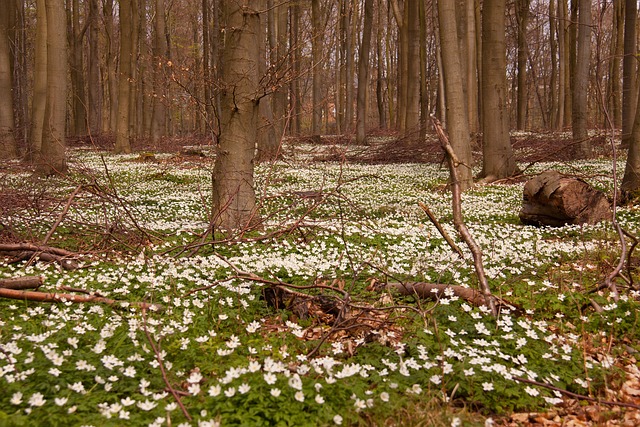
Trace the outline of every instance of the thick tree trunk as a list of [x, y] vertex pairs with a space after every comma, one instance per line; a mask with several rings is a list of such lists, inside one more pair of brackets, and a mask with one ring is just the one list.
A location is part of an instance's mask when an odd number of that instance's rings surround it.
[[588, 91], [590, 59], [591, 47], [590, 48], [591, 25], [592, 20], [591, 11], [591, 0], [579, 0], [579, 15], [577, 35], [576, 60], [575, 71], [573, 82], [572, 111], [572, 126], [575, 151], [575, 158], [586, 158], [591, 155], [592, 149], [587, 130], [588, 122], [588, 114], [587, 95]]
[[322, 46], [324, 38], [322, 32], [322, 23], [320, 7], [320, 0], [312, 0], [311, 3], [312, 10], [311, 14], [312, 24], [312, 86], [312, 120], [311, 133], [318, 136], [321, 132], [322, 108]]
[[569, 224], [594, 224], [603, 220], [610, 219], [612, 215], [609, 202], [603, 193], [594, 189], [582, 180], [570, 177], [566, 177], [555, 171], [546, 171], [528, 181], [525, 185], [523, 197], [523, 205], [519, 215], [522, 222], [531, 225], [563, 226]]
[[373, 14], [373, 0], [365, 0], [364, 7], [364, 18], [362, 38], [358, 62], [358, 82], [357, 97], [356, 142], [363, 145], [366, 141], [367, 109], [368, 96], [367, 96], [369, 80], [369, 54], [371, 41]]
[[70, 55], [71, 65], [71, 70], [70, 74], [71, 78], [72, 103], [73, 115], [73, 135], [78, 136], [85, 135], [87, 130], [87, 102], [85, 89], [84, 58], [83, 45], [82, 40], [84, 36], [80, 23], [80, 4], [79, 0], [72, 0], [72, 10], [69, 10], [71, 26], [71, 30], [68, 35], [71, 49]]
[[[622, 122], [621, 115], [621, 79], [620, 70], [624, 55], [624, 4], [622, 1], [614, 2], [613, 8], [614, 12], [612, 34], [610, 42], [609, 69], [609, 74], [606, 98], [609, 111], [609, 117], [612, 121], [612, 125], [616, 128], [620, 128]], [[604, 127], [608, 129], [610, 125], [605, 117]]]
[[216, 226], [226, 230], [240, 230], [245, 229], [259, 222], [254, 189], [254, 156], [256, 143], [259, 105], [259, 89], [260, 34], [260, 10], [255, 1], [225, 0], [222, 5], [227, 28], [222, 60], [223, 91], [222, 96], [221, 130], [217, 157], [213, 173], [213, 202], [214, 222]]
[[48, 175], [65, 173], [67, 169], [65, 130], [67, 106], [67, 48], [64, 0], [47, 0], [46, 4], [47, 34], [47, 93], [41, 153], [38, 160], [37, 172], [43, 175]]
[[549, 6], [548, 10], [549, 18], [549, 25], [550, 29], [549, 34], [549, 39], [551, 58], [550, 83], [549, 86], [549, 122], [552, 130], [558, 129], [558, 101], [559, 97], [558, 94], [559, 90], [558, 83], [560, 81], [558, 67], [558, 51], [557, 30], [556, 7], [555, 0], [549, 0]]
[[[11, 52], [9, 38], [9, 10], [0, 12], [0, 159], [16, 158], [18, 153], [15, 135], [15, 124], [13, 106], [13, 83], [11, 65]], [[4, 5], [3, 7], [8, 8], [12, 6]]]
[[457, 32], [449, 30], [455, 27], [456, 14], [455, 5], [455, 0], [438, 0], [438, 15], [441, 52], [443, 66], [444, 88], [446, 103], [446, 120], [450, 143], [461, 164], [456, 166], [459, 188], [463, 191], [473, 185], [472, 172], [473, 161], [471, 152], [470, 137], [465, 100], [462, 85], [462, 70], [460, 63]]
[[483, 167], [482, 176], [488, 180], [495, 180], [513, 175], [516, 170], [516, 164], [510, 141], [509, 128], [509, 113], [507, 105], [506, 58], [505, 27], [505, 0], [485, 0], [482, 11], [482, 88], [483, 100], [482, 104], [483, 152]]
[[[621, 189], [625, 200], [632, 200], [637, 201], [640, 197], [640, 104], [635, 108], [636, 115], [631, 134], [626, 140], [629, 148]], [[640, 103], [640, 97], [638, 97], [638, 102]]]
[[39, 158], [42, 146], [43, 130], [47, 96], [47, 22], [45, 0], [37, 0], [36, 8], [37, 18], [37, 22], [35, 44], [35, 57], [33, 86], [31, 123], [28, 159], [35, 161]]
[[106, 44], [105, 60], [106, 64], [107, 88], [107, 96], [109, 103], [109, 110], [107, 115], [105, 115], [105, 122], [102, 128], [108, 132], [117, 132], [118, 110], [118, 87], [116, 73], [116, 44], [114, 26], [114, 0], [104, 0], [103, 6], [105, 34], [107, 39]]
[[101, 129], [102, 103], [102, 96], [103, 90], [99, 67], [100, 61], [99, 45], [100, 41], [100, 25], [98, 5], [98, 0], [89, 0], [89, 16], [90, 24], [89, 31], [88, 84], [88, 122], [91, 135], [95, 136], [99, 134]]

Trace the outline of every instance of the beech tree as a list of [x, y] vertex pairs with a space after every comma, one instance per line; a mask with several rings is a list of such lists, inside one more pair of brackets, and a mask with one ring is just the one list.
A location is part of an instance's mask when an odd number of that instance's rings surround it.
[[37, 172], [44, 175], [48, 175], [65, 173], [67, 169], [65, 125], [67, 112], [67, 78], [68, 66], [64, 0], [45, 0], [47, 43], [47, 80], [46, 101], [41, 149], [37, 161]]
[[241, 229], [255, 225], [259, 222], [254, 187], [254, 159], [257, 134], [259, 105], [261, 92], [260, 87], [260, 45], [261, 21], [262, 1], [248, 0], [223, 0], [221, 4], [225, 34], [222, 55], [222, 68], [221, 117], [219, 141], [217, 148], [217, 156], [213, 172], [213, 214], [215, 226], [226, 230]]
[[7, 9], [12, 6], [4, 5], [5, 9], [0, 14], [0, 159], [14, 158], [18, 156], [18, 152], [14, 132], [15, 127], [13, 107], [13, 83], [11, 65], [11, 55], [9, 37], [9, 12]]
[[483, 163], [482, 177], [486, 180], [495, 180], [513, 175], [516, 170], [516, 164], [511, 145], [509, 131], [509, 118], [506, 73], [505, 14], [506, 0], [485, 0], [482, 9], [482, 93]]
[[575, 144], [574, 154], [576, 158], [587, 158], [591, 153], [591, 143], [588, 137], [587, 126], [588, 122], [587, 97], [589, 81], [590, 54], [591, 50], [590, 42], [592, 17], [591, 16], [591, 0], [579, 0], [578, 5], [578, 22], [576, 56], [575, 69], [573, 82], [572, 115], [572, 127]]

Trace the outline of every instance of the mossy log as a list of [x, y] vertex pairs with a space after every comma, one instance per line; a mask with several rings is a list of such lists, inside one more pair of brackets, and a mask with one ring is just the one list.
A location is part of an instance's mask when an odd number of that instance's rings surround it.
[[578, 225], [585, 224], [593, 224], [612, 218], [611, 206], [605, 195], [580, 179], [563, 175], [556, 171], [546, 171], [531, 179], [525, 184], [523, 196], [523, 204], [519, 216], [522, 222], [529, 225], [558, 227], [570, 224]]

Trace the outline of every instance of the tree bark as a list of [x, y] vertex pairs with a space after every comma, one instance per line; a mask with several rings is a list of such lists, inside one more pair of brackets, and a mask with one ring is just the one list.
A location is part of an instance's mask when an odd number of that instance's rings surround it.
[[222, 4], [223, 15], [226, 23], [226, 36], [222, 59], [222, 73], [223, 83], [220, 139], [213, 174], [213, 201], [214, 223], [217, 227], [227, 230], [239, 230], [248, 228], [259, 222], [254, 189], [254, 154], [256, 145], [259, 103], [259, 89], [260, 33], [260, 8], [255, 1], [224, 0]]
[[577, 38], [575, 72], [573, 81], [572, 104], [572, 124], [573, 138], [576, 143], [574, 153], [576, 158], [586, 158], [591, 155], [592, 149], [587, 130], [588, 122], [588, 93], [589, 73], [591, 49], [590, 43], [592, 15], [591, 14], [591, 0], [580, 0], [578, 4], [579, 8]]
[[[9, 10], [0, 12], [0, 159], [18, 158], [18, 152], [15, 134], [15, 122], [13, 104], [13, 82], [11, 64], [11, 51], [9, 39]], [[9, 4], [2, 7], [10, 8]]]
[[153, 46], [152, 52], [153, 56], [153, 65], [152, 69], [153, 77], [153, 112], [151, 120], [151, 137], [153, 141], [157, 141], [166, 135], [166, 88], [167, 84], [164, 78], [164, 71], [167, 58], [167, 42], [165, 24], [165, 0], [155, 0], [155, 8]]
[[101, 127], [102, 105], [102, 98], [103, 88], [100, 73], [100, 69], [99, 65], [101, 60], [99, 48], [100, 38], [100, 25], [98, 4], [98, 0], [89, 0], [89, 19], [90, 21], [88, 45], [89, 45], [88, 55], [88, 123], [90, 132], [92, 136], [96, 136], [100, 133]]
[[47, 0], [46, 4], [47, 34], [47, 92], [41, 153], [38, 160], [37, 172], [42, 175], [63, 174], [67, 169], [65, 130], [67, 106], [67, 48], [64, 0]]
[[[472, 168], [473, 162], [470, 141], [470, 137], [465, 100], [463, 91], [461, 62], [459, 53], [457, 32], [449, 29], [455, 28], [456, 12], [455, 0], [437, 0], [440, 41], [444, 82], [444, 88], [446, 103], [446, 120], [450, 143], [460, 163], [455, 165], [456, 173], [461, 192], [473, 185]], [[453, 170], [450, 178], [454, 179]]]
[[510, 141], [509, 128], [509, 113], [507, 105], [506, 58], [505, 27], [505, 0], [485, 0], [482, 11], [482, 88], [483, 100], [482, 104], [483, 152], [483, 165], [482, 176], [487, 180], [501, 179], [513, 175], [516, 170], [516, 164]]
[[358, 78], [356, 128], [356, 142], [363, 145], [366, 141], [367, 115], [368, 110], [367, 106], [368, 98], [367, 94], [369, 81], [369, 70], [370, 66], [369, 62], [373, 16], [373, 0], [365, 0], [364, 7], [364, 19], [361, 44], [358, 62]]
[[321, 132], [322, 110], [321, 106], [322, 102], [322, 47], [324, 37], [322, 33], [322, 23], [320, 7], [320, 0], [311, 0], [312, 40], [311, 39], [312, 49], [312, 104], [312, 120], [311, 131], [312, 135], [319, 135]]
[[637, 0], [625, 0], [624, 46], [622, 96], [622, 146], [629, 146], [632, 132], [634, 126], [637, 92], [636, 88], [637, 78], [636, 72], [637, 64], [636, 51], [637, 39], [636, 41], [637, 25]]
[[82, 39], [85, 33], [82, 29], [80, 23], [80, 4], [79, 0], [72, 0], [72, 7], [68, 12], [70, 16], [69, 20], [71, 24], [69, 33], [70, 59], [70, 69], [72, 100], [73, 122], [73, 135], [78, 136], [86, 135], [87, 125], [87, 102], [85, 89], [84, 66], [84, 56]]
[[531, 225], [562, 226], [569, 224], [594, 224], [603, 220], [610, 219], [612, 215], [609, 202], [603, 193], [594, 189], [582, 180], [570, 177], [566, 177], [555, 171], [546, 171], [528, 181], [525, 185], [523, 196], [523, 205], [519, 215], [522, 222]]
[[131, 133], [131, 118], [133, 114], [131, 110], [131, 104], [130, 100], [132, 88], [133, 71], [132, 67], [134, 33], [133, 16], [134, 11], [132, 3], [135, 0], [119, 0], [120, 6], [120, 46], [118, 82], [118, 107], [115, 149], [115, 153], [129, 153], [132, 151], [130, 143]]
[[528, 110], [527, 69], [528, 50], [527, 45], [527, 30], [529, 18], [529, 12], [530, 0], [516, 0], [517, 36], [517, 109], [516, 126], [518, 130], [524, 130], [526, 126], [526, 118]]
[[33, 86], [31, 123], [28, 159], [32, 161], [38, 161], [42, 146], [43, 130], [47, 97], [47, 18], [46, 13], [45, 0], [37, 0], [36, 7], [37, 21], [35, 41], [35, 57]]
[[560, 82], [558, 67], [558, 51], [557, 30], [556, 7], [555, 0], [549, 0], [549, 7], [548, 11], [549, 19], [549, 39], [551, 58], [551, 64], [549, 90], [549, 121], [551, 128], [555, 130], [558, 129], [558, 103], [559, 98], [558, 94], [559, 90], [559, 80]]

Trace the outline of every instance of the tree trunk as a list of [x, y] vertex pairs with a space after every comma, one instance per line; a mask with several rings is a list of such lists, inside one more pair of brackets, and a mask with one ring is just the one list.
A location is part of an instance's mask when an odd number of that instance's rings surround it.
[[549, 39], [551, 58], [551, 64], [549, 90], [549, 110], [548, 119], [552, 130], [558, 129], [558, 90], [559, 75], [558, 66], [558, 51], [557, 30], [556, 7], [555, 0], [549, 0], [549, 6], [548, 10], [549, 18]]
[[45, 0], [37, 0], [36, 6], [37, 22], [35, 41], [35, 54], [34, 74], [32, 104], [32, 114], [30, 133], [30, 138], [28, 158], [34, 162], [39, 158], [42, 146], [43, 130], [47, 96], [47, 18], [46, 13]]
[[450, 143], [461, 164], [457, 165], [456, 170], [460, 188], [463, 192], [473, 184], [472, 173], [473, 162], [470, 143], [470, 137], [465, 100], [462, 83], [462, 70], [460, 63], [457, 32], [449, 30], [456, 27], [456, 0], [437, 0], [439, 29], [445, 95], [447, 127]]
[[373, 14], [373, 0], [365, 0], [364, 7], [364, 19], [362, 37], [358, 62], [358, 76], [356, 130], [356, 142], [363, 145], [366, 141], [367, 109], [368, 96], [367, 95], [369, 80], [369, 54], [371, 41]]
[[505, 0], [485, 0], [482, 11], [482, 78], [483, 110], [482, 117], [483, 139], [483, 167], [482, 176], [488, 181], [507, 177], [513, 175], [516, 170], [516, 164], [510, 141], [509, 128], [509, 113], [507, 105], [506, 58], [505, 29]]
[[120, 52], [118, 88], [118, 110], [115, 149], [115, 153], [128, 153], [132, 152], [130, 143], [131, 133], [130, 125], [132, 115], [130, 98], [132, 89], [133, 69], [133, 45], [135, 29], [133, 23], [133, 10], [132, 0], [119, 0], [120, 4]]
[[85, 135], [87, 130], [87, 103], [85, 90], [83, 40], [84, 34], [80, 25], [80, 7], [79, 0], [72, 0], [72, 10], [69, 10], [70, 17], [69, 21], [71, 22], [70, 29], [68, 36], [70, 41], [71, 73], [70, 71], [71, 80], [73, 121], [73, 135], [78, 136]]
[[636, 87], [637, 78], [636, 73], [637, 62], [636, 53], [636, 48], [637, 42], [636, 38], [637, 26], [637, 0], [625, 0], [624, 46], [622, 102], [622, 146], [629, 146], [631, 135], [634, 125], [637, 92]]
[[322, 99], [322, 46], [324, 38], [322, 32], [322, 22], [320, 8], [320, 0], [311, 0], [312, 38], [311, 42], [312, 46], [312, 112], [312, 122], [311, 131], [312, 135], [319, 135], [321, 131], [322, 111], [321, 107]]
[[[623, 178], [621, 186], [621, 191], [623, 195], [623, 199], [637, 201], [640, 199], [640, 105], [637, 105], [635, 109], [636, 115], [631, 134], [627, 139], [629, 149]], [[640, 96], [637, 102], [640, 102]]]
[[246, 0], [223, 0], [222, 8], [227, 30], [222, 57], [222, 73], [223, 83], [221, 121], [221, 130], [217, 157], [213, 173], [213, 202], [214, 222], [216, 226], [226, 230], [245, 229], [259, 222], [255, 198], [253, 172], [259, 104], [259, 55], [260, 31], [261, 27], [258, 2]]
[[[624, 55], [624, 4], [621, 0], [613, 4], [614, 11], [613, 26], [610, 44], [609, 74], [606, 99], [607, 99], [607, 106], [610, 113], [611, 125], [619, 129], [622, 123], [621, 114], [621, 79], [620, 70]], [[609, 128], [610, 125], [605, 118], [604, 128]]]
[[524, 130], [526, 126], [526, 119], [528, 108], [527, 73], [527, 59], [528, 55], [527, 40], [527, 30], [529, 18], [529, 12], [530, 0], [516, 0], [517, 36], [517, 124], [516, 126], [518, 130]]
[[47, 36], [47, 91], [41, 154], [38, 159], [37, 172], [43, 175], [61, 174], [66, 172], [67, 167], [65, 133], [67, 88], [67, 47], [64, 0], [47, 0], [46, 4]]
[[[405, 127], [405, 135], [415, 132], [419, 129], [420, 119], [420, 30], [421, 24], [419, 20], [419, 0], [407, 0], [405, 3], [405, 20], [407, 28], [407, 47], [408, 51], [406, 68], [407, 76], [406, 106], [404, 123]], [[420, 139], [425, 138], [422, 135]]]
[[[16, 158], [18, 153], [15, 135], [15, 123], [13, 105], [13, 84], [11, 64], [11, 51], [9, 39], [9, 12], [6, 10], [0, 13], [0, 159]], [[11, 7], [5, 4], [5, 8]]]
[[610, 219], [612, 215], [609, 202], [603, 193], [594, 189], [582, 180], [570, 177], [566, 177], [555, 171], [546, 171], [528, 181], [525, 185], [523, 196], [523, 205], [519, 215], [522, 222], [531, 225], [562, 226], [569, 224], [594, 224], [603, 220]]
[[100, 25], [98, 5], [98, 0], [89, 0], [89, 17], [90, 23], [88, 45], [89, 43], [88, 72], [88, 119], [89, 129], [92, 136], [97, 136], [100, 132], [102, 109], [102, 96], [103, 90], [100, 73], [100, 69], [99, 65], [101, 60], [99, 51]]
[[114, 9], [113, 0], [105, 0], [103, 4], [105, 34], [107, 39], [106, 44], [106, 51], [105, 55], [107, 82], [107, 95], [109, 103], [109, 111], [105, 118], [105, 124], [102, 128], [109, 132], [117, 132], [118, 110], [118, 88], [116, 72], [116, 44], [114, 26]]
[[164, 70], [167, 57], [167, 42], [165, 24], [165, 0], [155, 0], [155, 8], [153, 46], [153, 90], [153, 112], [151, 120], [151, 137], [153, 141], [157, 141], [166, 135], [166, 88], [167, 84], [164, 77]]
[[579, 16], [577, 36], [576, 58], [575, 73], [573, 81], [572, 112], [572, 126], [575, 151], [575, 158], [586, 158], [590, 156], [592, 149], [587, 130], [588, 122], [588, 111], [587, 98], [589, 78], [590, 56], [591, 49], [590, 45], [591, 27], [592, 18], [591, 13], [591, 0], [579, 0]]

